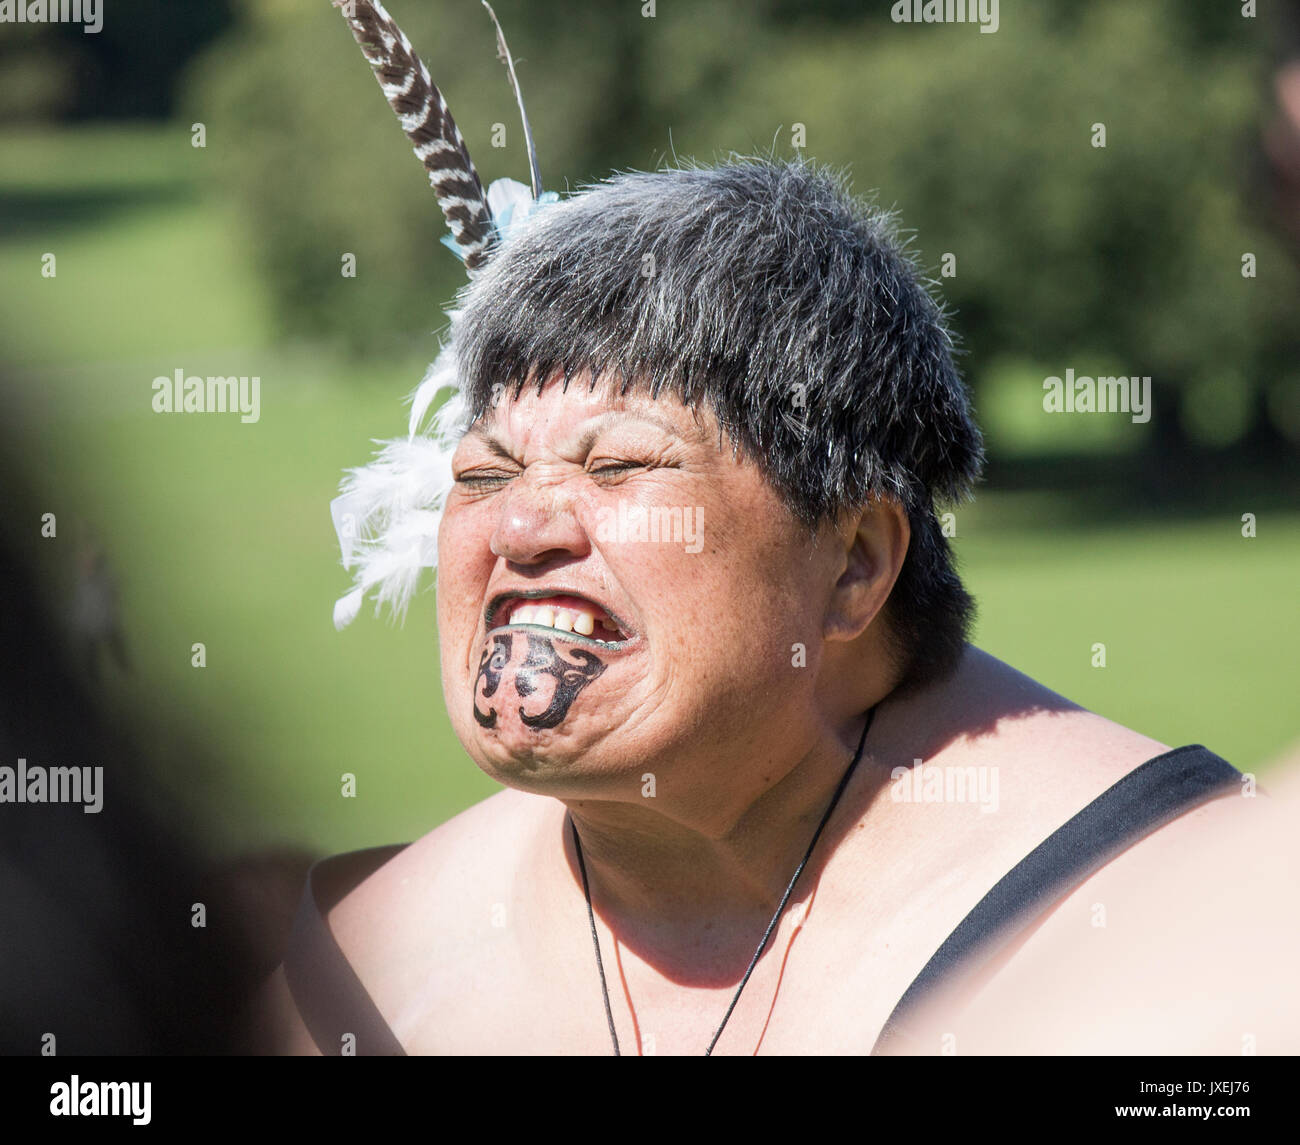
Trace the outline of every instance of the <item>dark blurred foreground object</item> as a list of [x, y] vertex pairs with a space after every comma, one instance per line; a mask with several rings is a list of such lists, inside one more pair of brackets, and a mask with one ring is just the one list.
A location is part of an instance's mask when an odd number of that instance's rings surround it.
[[77, 578], [70, 621], [74, 638], [79, 646], [79, 657], [91, 678], [99, 677], [101, 657], [125, 672], [131, 669], [122, 625], [116, 582], [106, 554], [95, 538], [88, 536], [78, 543]]
[[[184, 815], [151, 787], [143, 755], [89, 691], [96, 678], [73, 666], [59, 625], [49, 611], [32, 570], [33, 544], [73, 543], [39, 538], [39, 516], [5, 479], [6, 501], [0, 532], [0, 744], [0, 766], [17, 774], [21, 758], [27, 767], [103, 768], [96, 799], [79, 802], [0, 802], [0, 1054], [22, 1055], [161, 1054], [256, 1052], [263, 1047], [240, 1027], [238, 1016], [277, 961], [310, 856], [289, 850], [206, 870]], [[202, 756], [196, 751], [166, 764], [187, 769], [196, 766]], [[197, 903], [204, 906], [205, 926], [191, 925]]]

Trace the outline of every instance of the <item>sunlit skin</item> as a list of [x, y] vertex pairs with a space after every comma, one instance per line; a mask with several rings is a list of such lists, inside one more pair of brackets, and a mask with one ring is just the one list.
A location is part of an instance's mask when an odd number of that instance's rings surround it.
[[[992, 886], [1045, 837], [1164, 745], [1088, 712], [971, 646], [951, 676], [903, 693], [890, 651], [887, 602], [911, 540], [905, 513], [892, 501], [866, 503], [808, 537], [751, 460], [735, 454], [710, 411], [632, 389], [625, 397], [579, 378], [504, 398], [459, 443], [439, 537], [438, 634], [446, 712], [476, 765], [508, 788], [425, 834], [329, 911], [329, 926], [391, 1029], [410, 1053], [608, 1053], [610, 1048], [568, 815], [581, 836], [614, 1015], [624, 1050], [700, 1054], [709, 1043], [858, 744], [867, 710], [878, 704], [863, 756], [719, 1043], [717, 1053], [867, 1053], [897, 1000], [936, 949]], [[485, 614], [502, 594], [537, 590], [594, 601], [620, 622], [625, 638], [617, 648]], [[909, 804], [891, 797], [890, 774], [923, 758], [928, 767], [997, 769], [1001, 798], [996, 815], [962, 802]], [[703, 545], [618, 541], [599, 527], [621, 500], [645, 508], [690, 507], [701, 512]], [[1044, 935], [1069, 932], [1077, 920], [1057, 914], [1042, 924]], [[294, 1045], [312, 1044], [298, 1025]]]
[[[875, 619], [901, 564], [908, 536], [905, 516], [892, 505], [809, 538], [750, 460], [736, 456], [709, 409], [690, 410], [677, 399], [555, 382], [499, 403], [465, 436], [452, 459], [456, 484], [447, 502], [439, 537], [438, 615], [444, 695], [456, 732], [478, 765], [503, 784], [569, 801], [592, 866], [633, 869], [648, 861], [671, 898], [699, 912], [770, 914], [857, 743], [872, 692], [886, 693], [891, 666], [880, 649], [876, 667], [845, 685], [834, 650], [860, 636]], [[593, 650], [560, 632], [545, 637], [567, 661], [588, 650], [603, 666], [575, 695], [564, 720], [551, 729], [526, 726], [517, 695], [526, 634], [540, 630], [513, 628], [513, 655], [482, 676], [496, 639], [489, 636], [484, 611], [499, 594], [539, 588], [581, 595], [602, 605], [631, 629], [621, 648]], [[643, 507], [689, 507], [702, 522], [703, 546], [598, 539], [601, 509], [616, 513], [620, 501]], [[472, 713], [494, 711], [491, 727]], [[796, 666], [796, 646], [802, 646], [807, 664]], [[655, 797], [643, 793], [652, 774]]]

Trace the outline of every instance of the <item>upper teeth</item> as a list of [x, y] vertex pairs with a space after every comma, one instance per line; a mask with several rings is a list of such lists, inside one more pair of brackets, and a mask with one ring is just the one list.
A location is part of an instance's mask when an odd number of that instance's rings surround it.
[[[593, 634], [596, 624], [596, 611], [565, 608], [558, 608], [548, 605], [525, 605], [514, 609], [509, 619], [509, 624], [531, 624], [544, 626], [588, 636]], [[602, 627], [613, 630], [602, 618]]]

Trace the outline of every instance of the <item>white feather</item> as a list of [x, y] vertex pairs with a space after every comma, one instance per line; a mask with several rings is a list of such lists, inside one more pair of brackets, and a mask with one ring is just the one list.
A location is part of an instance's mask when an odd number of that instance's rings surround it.
[[[332, 618], [337, 629], [345, 628], [357, 616], [366, 595], [376, 590], [376, 612], [387, 605], [402, 619], [424, 569], [437, 567], [437, 536], [446, 497], [453, 484], [451, 458], [467, 427], [467, 406], [459, 387], [458, 365], [454, 349], [454, 330], [460, 311], [449, 310], [450, 329], [443, 347], [412, 395], [407, 438], [377, 443], [383, 448], [368, 465], [349, 470], [341, 485], [341, 494], [330, 503], [344, 568], [355, 569], [353, 589], [336, 602]], [[539, 207], [559, 199], [555, 192], [546, 192], [535, 202], [528, 187], [509, 178], [493, 181], [487, 193], [502, 242]], [[424, 429], [428, 412], [444, 389], [451, 392]]]
[[452, 485], [451, 459], [456, 441], [419, 435], [380, 443], [383, 449], [369, 465], [350, 470], [342, 485], [342, 494], [331, 502], [331, 510], [345, 568], [355, 568], [354, 589], [335, 605], [334, 625], [342, 629], [356, 617], [363, 596], [377, 587], [377, 606], [389, 605], [397, 616], [403, 616], [423, 569], [437, 566], [437, 531], [445, 498]]

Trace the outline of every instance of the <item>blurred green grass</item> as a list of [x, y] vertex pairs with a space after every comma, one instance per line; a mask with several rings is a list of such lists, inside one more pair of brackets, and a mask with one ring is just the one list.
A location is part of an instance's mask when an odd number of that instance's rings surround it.
[[[277, 344], [250, 246], [222, 205], [199, 193], [206, 155], [190, 147], [188, 129], [172, 127], [0, 133], [0, 288], [7, 303], [0, 360], [21, 434], [11, 442], [47, 510], [59, 514], [59, 539], [41, 542], [34, 525], [20, 536], [60, 600], [71, 592], [78, 522], [85, 522], [103, 544], [119, 581], [133, 672], [109, 675], [109, 698], [122, 720], [149, 734], [144, 751], [160, 762], [159, 786], [194, 809], [217, 852], [289, 842], [329, 851], [415, 837], [498, 788], [473, 766], [452, 733], [442, 705], [432, 591], [421, 593], [402, 628], [364, 616], [342, 634], [331, 627], [332, 601], [347, 588], [327, 508], [343, 469], [368, 459], [371, 439], [403, 432], [406, 396], [436, 349], [430, 332], [420, 357], [360, 366], [319, 347]], [[1264, 765], [1297, 737], [1294, 648], [1300, 640], [1293, 571], [1300, 563], [1300, 514], [1262, 513], [1256, 540], [1242, 539], [1239, 514], [1141, 518], [1105, 528], [1076, 517], [1069, 497], [988, 492], [958, 513], [957, 552], [980, 609], [976, 640], [982, 647], [1093, 710], [1172, 745], [1201, 741], [1245, 771]], [[193, 374], [257, 374], [262, 380], [261, 420], [248, 426], [232, 416], [171, 417], [151, 411], [151, 379], [179, 368]], [[58, 255], [58, 277], [42, 279], [39, 260], [46, 251]], [[429, 331], [442, 326], [441, 299], [429, 299]], [[1003, 386], [998, 424], [1017, 423]], [[190, 667], [194, 642], [206, 644], [207, 668]], [[340, 797], [341, 776], [355, 774], [357, 798]], [[1092, 668], [1092, 645], [1106, 644], [1107, 667]]]

